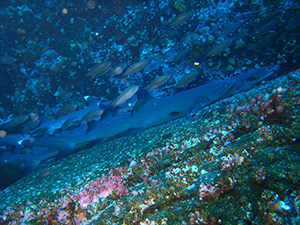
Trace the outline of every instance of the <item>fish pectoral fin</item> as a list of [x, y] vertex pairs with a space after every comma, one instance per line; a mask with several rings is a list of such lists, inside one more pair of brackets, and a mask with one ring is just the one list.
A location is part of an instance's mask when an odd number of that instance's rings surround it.
[[97, 123], [100, 123], [94, 120], [93, 120], [87, 123], [88, 127], [86, 131], [86, 134], [90, 132], [92, 130], [93, 130]]
[[194, 106], [196, 107], [193, 107], [191, 111], [186, 115], [187, 118], [193, 115], [197, 112], [200, 111], [201, 108], [205, 106], [211, 102], [211, 100], [208, 95], [203, 95], [205, 96], [201, 96], [197, 98], [197, 103], [199, 103]]
[[108, 108], [105, 108], [99, 120], [100, 123], [102, 121], [109, 116], [109, 115], [113, 113], [112, 112], [111, 108], [107, 107]]
[[117, 110], [121, 107], [117, 106], [113, 109], [112, 116], [113, 118], [117, 112]]
[[186, 118], [188, 118], [193, 115], [197, 112], [200, 111], [201, 107], [202, 109], [202, 105], [200, 104], [198, 104], [193, 108], [192, 109], [186, 116]]

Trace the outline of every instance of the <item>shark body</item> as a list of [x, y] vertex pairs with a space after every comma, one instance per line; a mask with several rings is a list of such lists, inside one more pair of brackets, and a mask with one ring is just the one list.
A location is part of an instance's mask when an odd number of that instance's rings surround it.
[[[226, 80], [210, 83], [169, 96], [157, 99], [153, 98], [146, 99], [143, 105], [132, 114], [131, 112], [126, 112], [122, 114], [116, 114], [113, 112], [107, 111], [104, 118], [99, 121], [94, 121], [88, 127], [87, 123], [83, 123], [73, 129], [66, 130], [59, 133], [47, 133], [42, 136], [36, 136], [33, 141], [26, 140], [20, 141], [21, 135], [12, 134], [0, 139], [0, 145], [15, 145], [19, 144], [28, 147], [45, 147], [51, 149], [57, 149], [60, 151], [55, 151], [56, 159], [61, 158], [68, 155], [77, 149], [88, 143], [95, 142], [103, 142], [116, 136], [133, 134], [150, 127], [158, 125], [183, 116], [189, 116], [198, 111], [203, 107], [213, 103], [219, 100], [249, 89], [253, 87], [271, 75], [278, 69], [279, 65], [274, 65], [247, 72]], [[73, 116], [72, 114], [59, 119], [59, 121], [53, 121], [54, 127], [60, 127], [64, 120], [68, 119]], [[37, 160], [39, 155], [36, 154], [34, 165], [38, 165]], [[99, 107], [94, 102], [92, 108]], [[51, 125], [51, 121], [48, 121], [46, 126]], [[43, 162], [46, 157], [40, 157]], [[54, 154], [49, 154], [52, 158]]]
[[[36, 146], [59, 148], [64, 154], [62, 155], [67, 155], [75, 149], [85, 143], [93, 141], [98, 141], [103, 142], [108, 139], [121, 134], [132, 134], [147, 128], [184, 116], [188, 116], [197, 111], [201, 108], [214, 102], [226, 95], [235, 82], [232, 80], [227, 80], [225, 81], [212, 83], [205, 85], [167, 97], [156, 99], [149, 99], [139, 110], [135, 111], [133, 117], [129, 112], [122, 114], [114, 114], [110, 113], [100, 122], [95, 122], [89, 132], [84, 135], [80, 134], [68, 135], [69, 136], [62, 135], [58, 136], [54, 135], [50, 135], [45, 137], [36, 138], [32, 144]], [[175, 115], [171, 114], [174, 112], [179, 112]]]

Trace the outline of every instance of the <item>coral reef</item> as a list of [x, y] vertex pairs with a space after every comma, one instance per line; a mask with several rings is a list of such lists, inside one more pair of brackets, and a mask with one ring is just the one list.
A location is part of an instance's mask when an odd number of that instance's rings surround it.
[[[68, 177], [69, 183], [55, 183], [55, 172], [44, 176], [45, 170], [37, 171], [36, 179], [42, 179], [44, 188], [37, 197], [17, 201], [10, 199], [16, 203], [6, 207], [1, 217], [3, 224], [28, 223], [84, 224], [93, 221], [99, 224], [117, 223], [122, 224], [227, 224], [239, 223], [278, 224], [299, 221], [298, 203], [299, 195], [299, 167], [297, 166], [299, 129], [299, 102], [295, 101], [300, 93], [299, 84], [285, 76], [269, 82], [262, 87], [248, 92], [245, 99], [243, 93], [205, 108], [195, 116], [188, 119], [184, 118], [142, 132], [135, 136], [121, 138], [86, 152], [81, 152], [51, 169], [59, 171], [57, 176]], [[46, 195], [47, 183], [52, 190], [55, 184], [59, 190]], [[111, 166], [112, 155], [118, 158], [116, 166]], [[85, 160], [75, 167], [78, 172], [73, 169], [78, 159]], [[8, 189], [7, 193], [13, 193], [17, 186]], [[106, 152], [99, 153], [99, 148]]]

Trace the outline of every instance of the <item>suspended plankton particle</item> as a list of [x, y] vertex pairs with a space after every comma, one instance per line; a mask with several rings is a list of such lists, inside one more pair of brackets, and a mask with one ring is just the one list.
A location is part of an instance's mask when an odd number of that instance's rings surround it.
[[30, 113], [30, 118], [32, 121], [36, 121], [39, 120], [39, 115], [36, 113]]
[[88, 9], [93, 9], [97, 6], [96, 5], [95, 1], [89, 0], [91, 1], [88, 1], [86, 5]]
[[6, 132], [4, 130], [0, 130], [0, 137], [3, 138], [6, 136]]
[[62, 11], [63, 14], [67, 14], [68, 12], [68, 11], [65, 7]]

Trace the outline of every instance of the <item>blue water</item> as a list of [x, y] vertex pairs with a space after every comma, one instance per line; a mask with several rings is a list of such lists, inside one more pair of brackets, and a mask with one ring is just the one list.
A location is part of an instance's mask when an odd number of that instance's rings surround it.
[[[3, 1], [0, 7], [1, 22], [0, 55], [0, 131], [7, 135], [22, 134], [23, 129], [31, 120], [31, 114], [37, 113], [41, 121], [33, 130], [42, 125], [45, 120], [57, 119], [57, 112], [65, 105], [76, 104], [78, 110], [86, 108], [88, 104], [83, 97], [88, 95], [94, 97], [103, 103], [111, 101], [121, 94], [126, 88], [139, 84], [141, 92], [157, 76], [170, 75], [170, 79], [147, 92], [151, 97], [160, 98], [172, 95], [207, 83], [224, 80], [247, 71], [270, 65], [280, 65], [280, 69], [266, 82], [299, 69], [299, 37], [300, 25], [299, 21], [300, 6], [298, 1], [249, 1], [245, 2], [225, 1], [166, 1], [108, 0], [98, 1], [25, 1]], [[8, 187], [24, 177], [28, 164], [18, 158], [10, 161], [0, 160], [0, 188], [4, 191]], [[96, 74], [91, 77], [85, 77], [94, 66], [107, 61], [111, 62], [111, 67], [126, 62], [128, 66], [117, 75], [110, 77], [106, 76], [109, 69], [100, 75]], [[16, 144], [1, 144], [0, 149], [2, 159], [8, 155], [35, 154], [33, 149]], [[46, 158], [34, 166], [33, 172], [39, 175], [30, 173], [26, 178], [26, 188], [30, 188], [30, 181], [35, 180], [45, 168], [66, 159]], [[119, 167], [112, 162], [119, 161], [120, 165], [131, 157], [136, 159], [140, 157], [136, 151], [133, 155], [127, 152], [119, 155], [119, 159], [106, 158], [108, 168]], [[122, 76], [134, 63], [148, 59], [150, 64], [127, 76]], [[286, 200], [290, 206], [294, 202], [293, 213], [275, 212], [280, 215], [297, 215], [299, 206], [296, 200]], [[12, 127], [6, 125], [19, 115], [29, 115], [27, 119]], [[174, 88], [181, 79], [191, 72], [195, 72], [195, 76], [178, 88]], [[31, 134], [27, 133], [23, 135], [28, 139], [42, 134]], [[280, 196], [298, 196], [299, 192], [292, 188], [292, 194]], [[297, 85], [299, 81], [297, 73], [292, 79]], [[84, 149], [100, 143], [89, 143]], [[272, 85], [274, 91], [281, 83]], [[246, 132], [239, 120], [242, 131], [236, 133]], [[265, 93], [273, 94], [272, 90], [267, 90]], [[283, 117], [276, 117], [280, 121], [284, 121]], [[72, 127], [66, 130], [72, 132]]]

